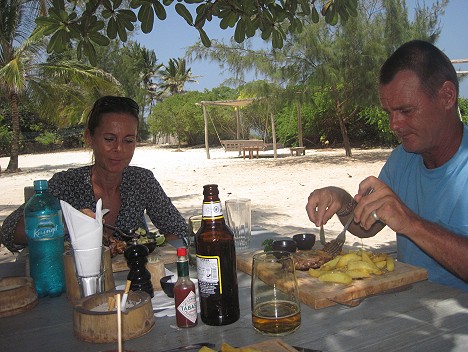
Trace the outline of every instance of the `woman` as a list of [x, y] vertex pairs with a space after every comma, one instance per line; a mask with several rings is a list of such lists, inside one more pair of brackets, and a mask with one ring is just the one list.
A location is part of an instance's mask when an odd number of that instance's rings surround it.
[[[93, 149], [94, 164], [57, 173], [49, 180], [49, 190], [54, 196], [67, 202], [77, 209], [90, 209], [95, 213], [97, 200], [102, 199], [104, 209], [109, 209], [104, 222], [128, 232], [140, 228], [147, 229], [144, 213], [145, 211], [155, 226], [166, 236], [175, 235], [181, 238], [187, 235], [187, 225], [183, 218], [163, 190], [151, 171], [139, 167], [129, 166], [135, 150], [138, 127], [139, 108], [136, 102], [129, 98], [123, 97], [105, 96], [96, 101], [89, 115], [85, 132], [86, 143]], [[17, 246], [27, 244], [24, 228], [23, 205], [6, 218], [2, 226], [2, 243], [11, 251], [19, 250]], [[105, 227], [105, 236], [108, 240], [113, 232]]]

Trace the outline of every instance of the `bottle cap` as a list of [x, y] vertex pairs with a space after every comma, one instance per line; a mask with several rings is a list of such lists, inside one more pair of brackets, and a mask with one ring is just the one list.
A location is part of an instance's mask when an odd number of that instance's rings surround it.
[[187, 254], [187, 248], [183, 247], [179, 247], [181, 248], [177, 248], [177, 256], [186, 256]]
[[48, 181], [46, 180], [36, 180], [33, 182], [34, 188], [34, 190], [47, 190], [48, 188]]

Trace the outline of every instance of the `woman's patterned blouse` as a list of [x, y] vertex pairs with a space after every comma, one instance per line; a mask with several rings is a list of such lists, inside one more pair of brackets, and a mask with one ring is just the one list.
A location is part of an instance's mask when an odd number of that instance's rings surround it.
[[[122, 182], [120, 186], [121, 200], [121, 206], [116, 221], [115, 226], [125, 230], [131, 230], [139, 227], [147, 229], [144, 213], [148, 215], [155, 227], [163, 234], [175, 234], [180, 238], [187, 235], [188, 231], [187, 225], [184, 219], [172, 203], [151, 171], [140, 167], [130, 166], [123, 170]], [[96, 212], [96, 202], [91, 181], [91, 166], [86, 166], [56, 173], [49, 181], [49, 191], [58, 198], [67, 202], [77, 209], [89, 208]], [[16, 225], [23, 213], [24, 204], [5, 219], [1, 228], [0, 241], [11, 251], [15, 251], [19, 248], [13, 242]]]

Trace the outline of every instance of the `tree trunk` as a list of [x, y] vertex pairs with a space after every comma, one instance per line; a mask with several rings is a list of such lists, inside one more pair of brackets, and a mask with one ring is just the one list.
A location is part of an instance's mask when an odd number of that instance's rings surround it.
[[11, 172], [15, 172], [22, 171], [18, 167], [19, 144], [20, 122], [18, 107], [19, 101], [19, 95], [15, 92], [11, 92], [9, 95], [9, 102], [11, 110], [12, 116], [12, 136], [11, 145], [10, 158], [9, 163], [6, 169]]
[[343, 139], [344, 146], [346, 154], [346, 156], [351, 157], [352, 155], [352, 153], [349, 139], [347, 131], [345, 124], [344, 119], [341, 114], [337, 117], [339, 118], [339, 123], [341, 132]]

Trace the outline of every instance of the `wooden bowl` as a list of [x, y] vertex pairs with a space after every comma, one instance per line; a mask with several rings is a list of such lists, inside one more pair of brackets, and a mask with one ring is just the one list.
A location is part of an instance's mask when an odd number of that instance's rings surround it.
[[[81, 340], [96, 343], [110, 343], [117, 342], [118, 337], [117, 332], [117, 311], [107, 311], [108, 299], [119, 293], [123, 296], [124, 290], [119, 290], [93, 295], [80, 300], [78, 304], [74, 307], [73, 319], [74, 331], [75, 335]], [[140, 291], [129, 291], [127, 303], [134, 302], [134, 306], [121, 313], [122, 327], [122, 340], [129, 340], [143, 335], [150, 331], [155, 323], [150, 296], [146, 292]]]
[[19, 314], [28, 311], [37, 305], [38, 301], [38, 297], [35, 290], [32, 278], [28, 277], [8, 277], [6, 278], [0, 278], [0, 318]]

